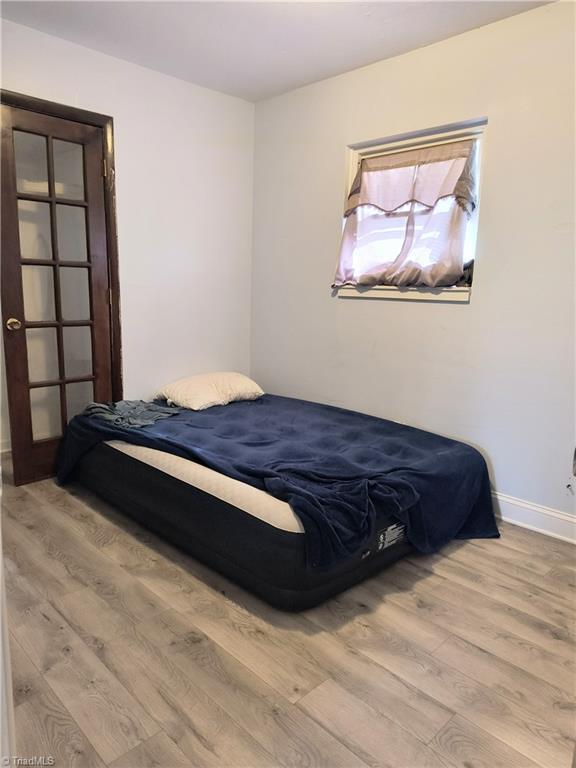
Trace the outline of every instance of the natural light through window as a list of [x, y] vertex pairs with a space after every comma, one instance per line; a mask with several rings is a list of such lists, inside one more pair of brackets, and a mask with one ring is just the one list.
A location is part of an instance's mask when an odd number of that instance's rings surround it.
[[372, 149], [357, 160], [357, 170], [347, 198], [340, 255], [333, 287], [355, 287], [359, 289], [381, 286], [411, 287], [435, 289], [471, 285], [475, 255], [478, 214], [478, 184], [480, 131], [469, 134], [427, 139], [426, 145], [395, 148]]

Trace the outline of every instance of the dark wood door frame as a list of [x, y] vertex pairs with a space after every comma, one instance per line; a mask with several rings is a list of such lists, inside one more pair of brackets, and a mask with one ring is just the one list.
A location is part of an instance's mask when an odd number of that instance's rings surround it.
[[64, 105], [2, 89], [0, 93], [0, 103], [17, 108], [102, 128], [104, 165], [104, 200], [106, 221], [108, 265], [110, 293], [110, 314], [112, 369], [112, 392], [114, 401], [122, 399], [122, 368], [120, 310], [120, 297], [118, 263], [117, 228], [115, 206], [115, 176], [113, 130], [113, 117]]

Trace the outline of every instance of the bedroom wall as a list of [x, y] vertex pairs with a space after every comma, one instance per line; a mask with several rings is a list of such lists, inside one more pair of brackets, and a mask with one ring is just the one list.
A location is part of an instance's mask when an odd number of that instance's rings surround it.
[[6, 21], [2, 22], [2, 88], [110, 115], [114, 118], [125, 397], [149, 397], [158, 386], [178, 377], [205, 370], [231, 369], [249, 372], [250, 273], [252, 221], [254, 105], [243, 100], [217, 93], [96, 52]]
[[[555, 3], [391, 59], [258, 103], [256, 114], [255, 215], [253, 271], [252, 374], [268, 391], [341, 405], [455, 437], [479, 447], [487, 459], [504, 516], [564, 536], [573, 535], [574, 497], [569, 488], [574, 437], [574, 10], [571, 3]], [[339, 244], [346, 169], [346, 145], [483, 116], [490, 120], [485, 141], [476, 270], [470, 305], [333, 298], [330, 291]]]

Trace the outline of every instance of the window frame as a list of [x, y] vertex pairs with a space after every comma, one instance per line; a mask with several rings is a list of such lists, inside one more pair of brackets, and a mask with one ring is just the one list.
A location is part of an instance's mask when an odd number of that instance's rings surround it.
[[[346, 150], [346, 167], [344, 197], [344, 207], [357, 172], [363, 159], [406, 150], [410, 150], [468, 139], [476, 139], [479, 143], [477, 204], [475, 216], [479, 216], [480, 204], [480, 181], [483, 176], [483, 169], [488, 121], [486, 117], [391, 136], [386, 138], [350, 144]], [[387, 285], [364, 288], [357, 286], [348, 285], [333, 288], [333, 295], [346, 299], [376, 299], [430, 301], [467, 304], [471, 301], [472, 286], [451, 286], [432, 288], [425, 286], [415, 286], [403, 287]], [[477, 231], [474, 259], [477, 253]]]

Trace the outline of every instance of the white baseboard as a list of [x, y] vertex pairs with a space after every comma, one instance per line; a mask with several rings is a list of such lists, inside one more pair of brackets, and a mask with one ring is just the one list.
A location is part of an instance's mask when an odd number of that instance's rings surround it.
[[576, 544], [576, 516], [497, 492], [493, 494], [495, 501], [496, 513], [498, 517], [507, 522], [556, 538]]

